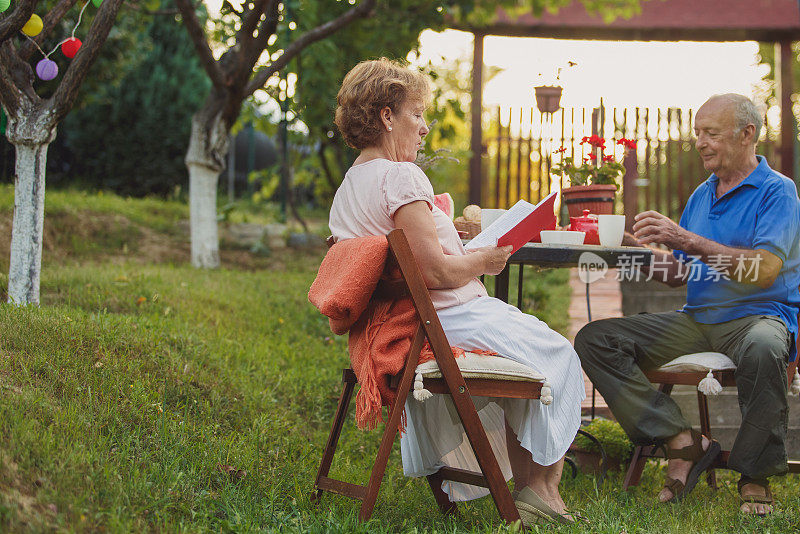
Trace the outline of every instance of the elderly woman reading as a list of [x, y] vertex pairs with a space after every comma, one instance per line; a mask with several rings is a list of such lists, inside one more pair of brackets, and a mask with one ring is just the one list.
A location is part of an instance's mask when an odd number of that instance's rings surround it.
[[[425, 76], [387, 59], [359, 63], [345, 77], [338, 95], [335, 121], [347, 144], [361, 152], [338, 188], [331, 208], [329, 225], [335, 240], [384, 235], [397, 228], [404, 230], [426, 282], [449, 343], [469, 351], [490, 351], [528, 366], [545, 375], [552, 386], [555, 401], [545, 407], [539, 401], [520, 399], [473, 399], [506, 478], [514, 477], [516, 503], [525, 524], [532, 524], [545, 515], [561, 523], [573, 521], [558, 491], [564, 456], [580, 424], [580, 404], [585, 396], [580, 363], [570, 343], [542, 322], [497, 299], [489, 297], [478, 276], [498, 274], [506, 264], [511, 247], [489, 247], [466, 253], [450, 218], [434, 206], [432, 186], [425, 174], [413, 163], [428, 130], [423, 114], [431, 93]], [[478, 466], [460, 423], [452, 423], [444, 396], [437, 395], [423, 403], [410, 397], [406, 404], [407, 426], [401, 438], [402, 460], [406, 476], [426, 476], [444, 465], [478, 471]], [[486, 495], [487, 489], [449, 482], [443, 487], [452, 501], [466, 500]]]

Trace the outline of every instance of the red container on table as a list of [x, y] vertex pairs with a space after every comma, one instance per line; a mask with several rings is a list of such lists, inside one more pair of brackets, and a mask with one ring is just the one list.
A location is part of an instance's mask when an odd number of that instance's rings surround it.
[[590, 210], [584, 208], [583, 215], [579, 217], [570, 217], [570, 225], [568, 229], [572, 231], [580, 231], [585, 232], [584, 244], [588, 244], [599, 245], [598, 224], [598, 219], [596, 215], [590, 214]]

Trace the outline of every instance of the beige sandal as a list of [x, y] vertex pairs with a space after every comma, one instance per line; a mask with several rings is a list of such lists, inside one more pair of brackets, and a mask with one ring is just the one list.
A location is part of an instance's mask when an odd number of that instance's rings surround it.
[[522, 491], [513, 491], [512, 496], [513, 497], [523, 523], [526, 527], [544, 521], [551, 521], [563, 524], [573, 524], [575, 521], [568, 518], [554, 510], [537, 494], [530, 487], [526, 486]]

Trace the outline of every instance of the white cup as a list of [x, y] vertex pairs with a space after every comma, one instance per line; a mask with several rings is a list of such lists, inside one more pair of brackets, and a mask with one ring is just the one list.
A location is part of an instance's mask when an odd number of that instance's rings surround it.
[[598, 215], [598, 233], [600, 245], [610, 247], [617, 247], [621, 245], [624, 236], [625, 222], [625, 215]]
[[508, 210], [505, 209], [481, 209], [481, 232], [487, 228]]

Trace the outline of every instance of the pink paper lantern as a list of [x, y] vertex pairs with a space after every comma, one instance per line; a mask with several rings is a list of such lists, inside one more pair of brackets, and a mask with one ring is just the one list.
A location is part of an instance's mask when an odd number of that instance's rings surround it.
[[62, 53], [69, 58], [74, 58], [83, 43], [79, 39], [72, 37], [70, 37], [63, 42], [61, 46]]
[[58, 74], [58, 68], [57, 64], [53, 61], [46, 58], [38, 62], [36, 66], [36, 73], [39, 78], [44, 81], [49, 81], [54, 79]]

